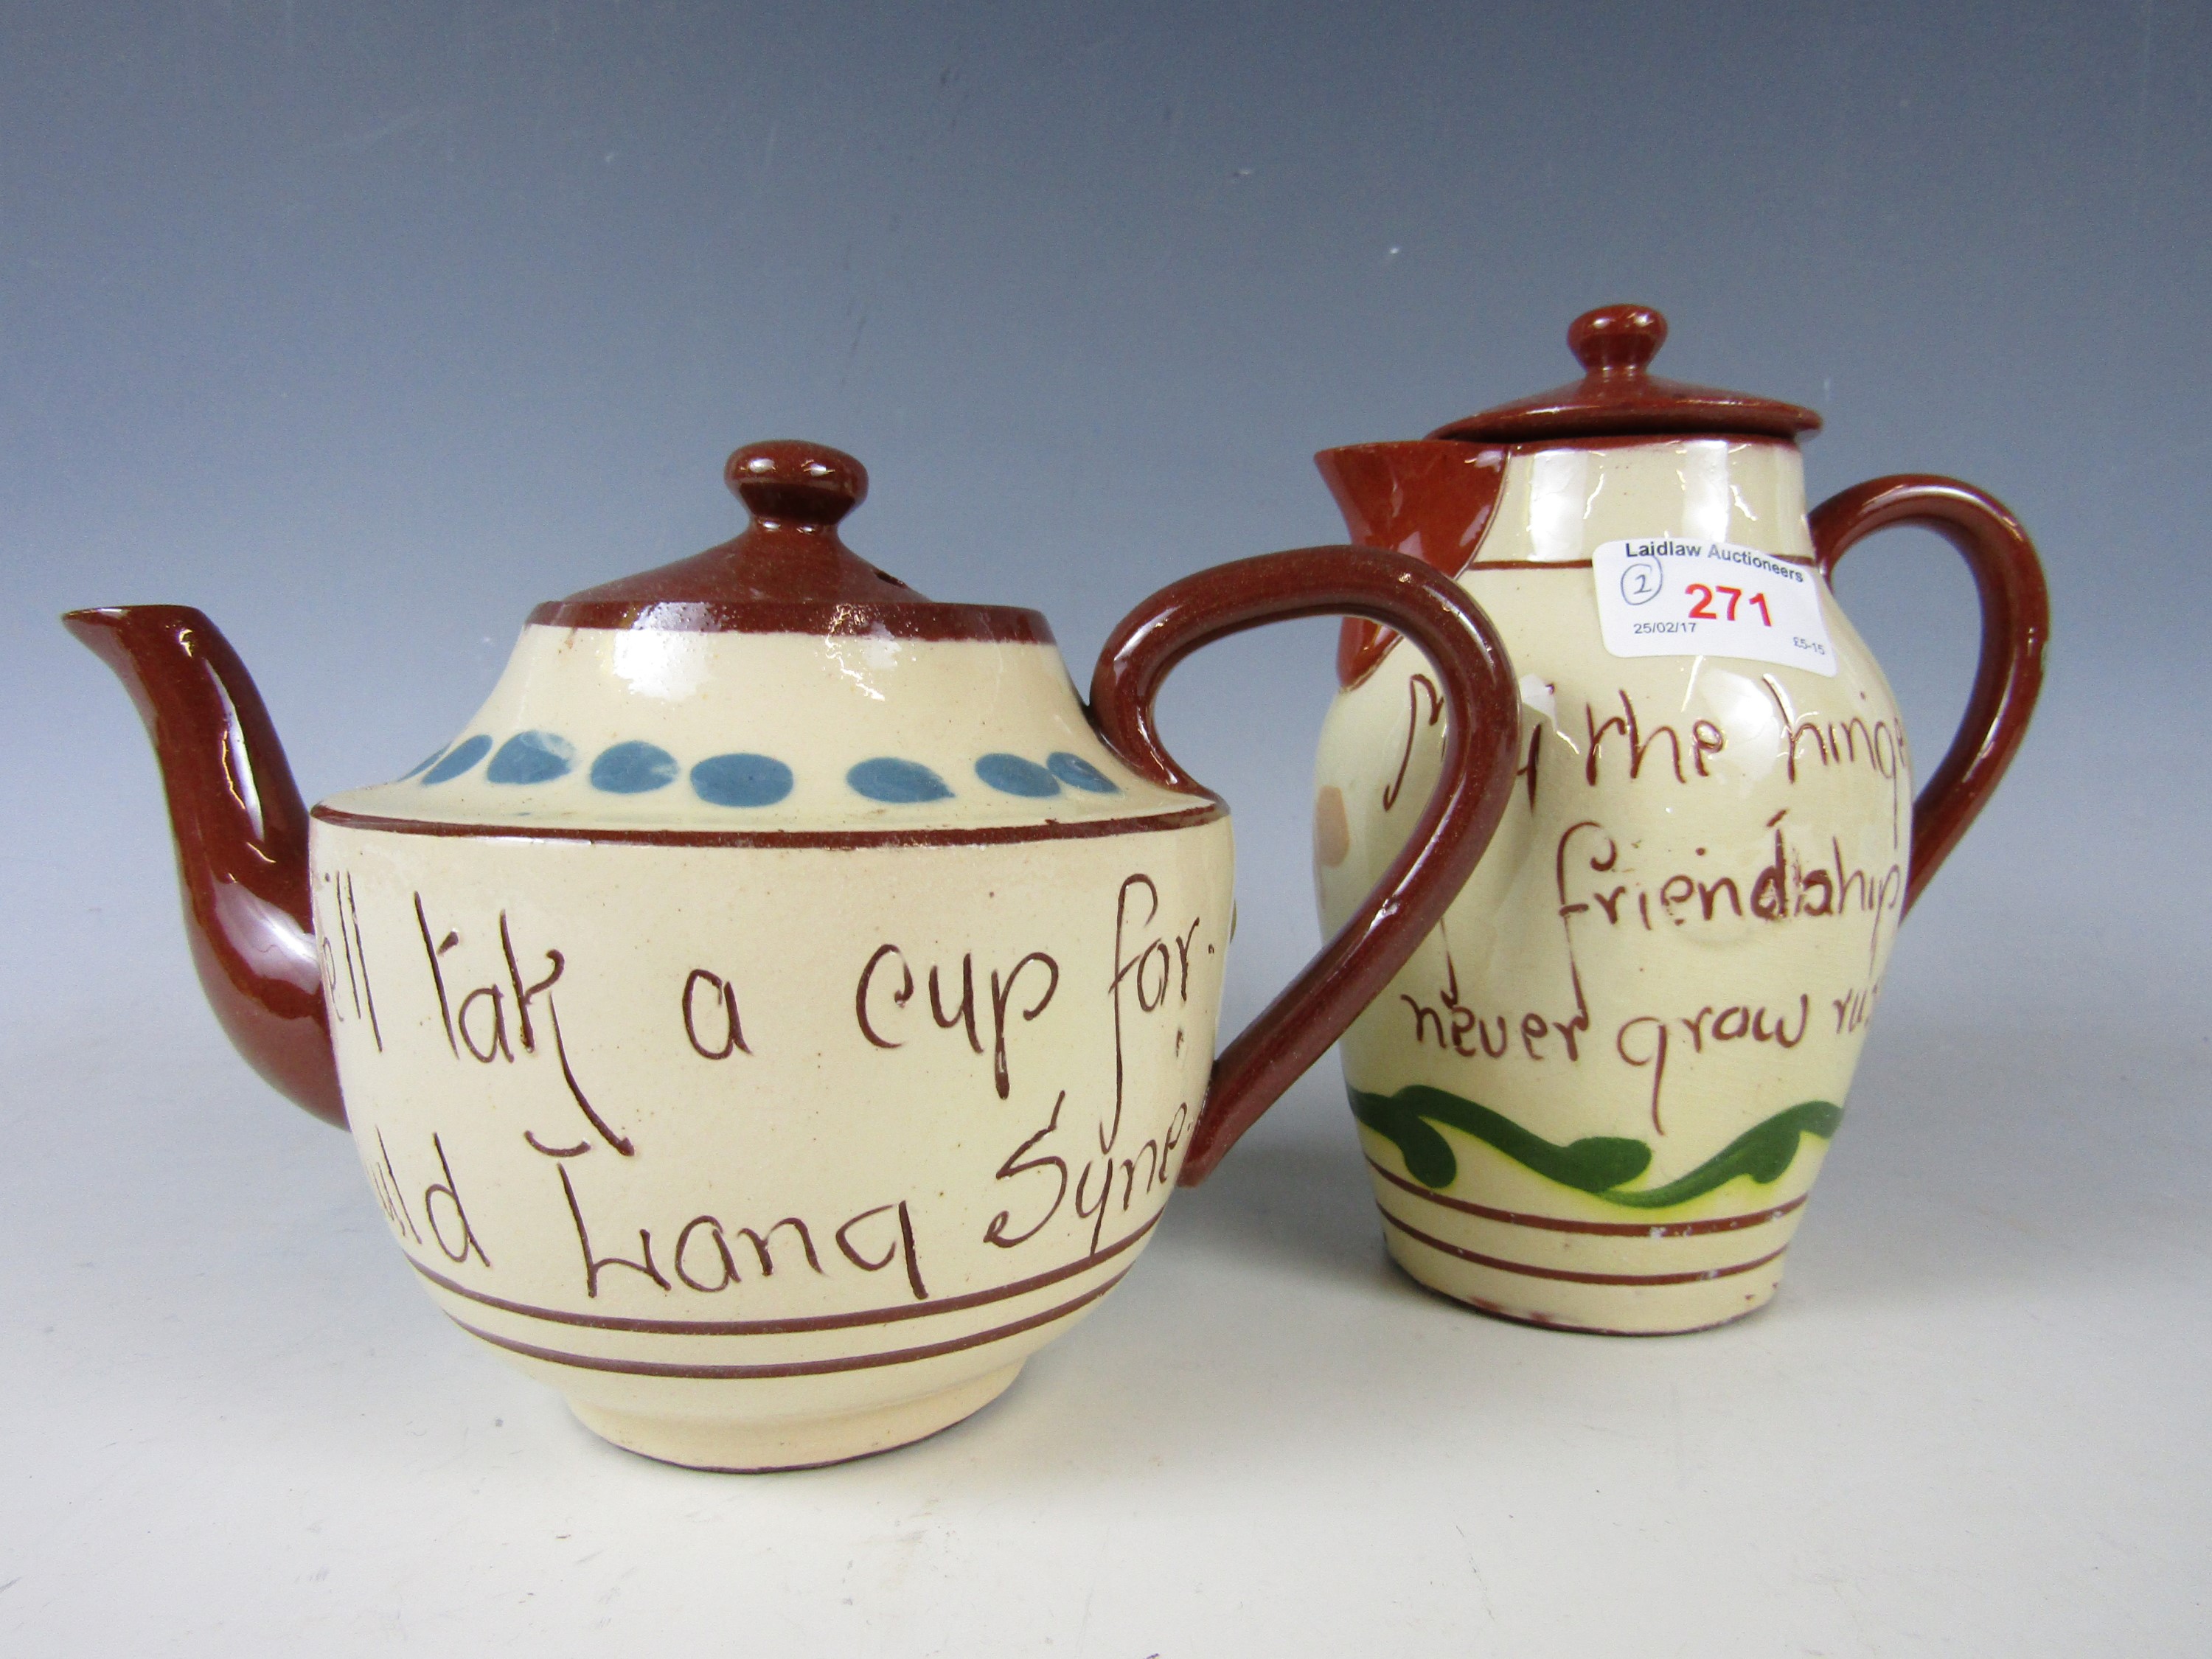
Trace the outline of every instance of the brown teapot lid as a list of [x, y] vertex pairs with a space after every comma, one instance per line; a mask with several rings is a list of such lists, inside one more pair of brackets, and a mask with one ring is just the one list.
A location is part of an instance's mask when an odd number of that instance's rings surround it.
[[1594, 309], [1576, 319], [1568, 331], [1568, 344], [1586, 371], [1582, 380], [1527, 398], [1499, 405], [1435, 430], [1432, 438], [1510, 442], [1559, 438], [1697, 433], [1739, 434], [1791, 439], [1819, 430], [1821, 417], [1803, 407], [1751, 395], [1662, 379], [1648, 374], [1648, 366], [1667, 338], [1668, 325], [1662, 313], [1648, 307], [1622, 303]]
[[528, 618], [534, 624], [577, 628], [827, 635], [881, 635], [922, 640], [992, 640], [1049, 644], [1052, 635], [1042, 615], [1024, 609], [937, 603], [854, 554], [842, 542], [837, 526], [867, 495], [867, 471], [858, 459], [833, 447], [802, 441], [777, 440], [749, 444], [736, 450], [725, 464], [725, 482], [751, 514], [751, 522], [738, 537], [696, 555], [538, 605]]

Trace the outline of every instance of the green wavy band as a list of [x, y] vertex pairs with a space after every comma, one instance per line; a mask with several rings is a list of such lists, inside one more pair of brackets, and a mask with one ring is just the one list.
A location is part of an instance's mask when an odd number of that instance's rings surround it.
[[1631, 1191], [1620, 1189], [1649, 1169], [1653, 1151], [1641, 1140], [1622, 1137], [1588, 1137], [1564, 1145], [1550, 1142], [1489, 1109], [1436, 1087], [1413, 1085], [1387, 1097], [1349, 1090], [1355, 1118], [1398, 1146], [1410, 1175], [1433, 1190], [1449, 1187], [1457, 1176], [1457, 1161], [1449, 1144], [1433, 1125], [1441, 1124], [1474, 1137], [1546, 1178], [1624, 1206], [1656, 1210], [1688, 1201], [1742, 1176], [1769, 1185], [1791, 1167], [1803, 1134], [1832, 1139], [1844, 1115], [1840, 1105], [1812, 1100], [1784, 1109], [1747, 1130], [1696, 1169], [1662, 1186]]

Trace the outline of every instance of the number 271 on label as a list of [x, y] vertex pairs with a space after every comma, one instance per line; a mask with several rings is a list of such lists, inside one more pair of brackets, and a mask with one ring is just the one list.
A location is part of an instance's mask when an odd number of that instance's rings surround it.
[[1625, 657], [1675, 655], [1744, 658], [1834, 675], [1836, 664], [1823, 612], [1821, 583], [1811, 566], [1734, 544], [1657, 537], [1608, 542], [1594, 550], [1592, 562], [1602, 638], [1610, 654]]

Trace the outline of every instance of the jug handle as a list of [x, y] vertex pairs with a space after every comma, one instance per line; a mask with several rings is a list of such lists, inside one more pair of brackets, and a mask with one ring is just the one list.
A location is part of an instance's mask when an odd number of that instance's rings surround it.
[[1442, 775], [1408, 842], [1363, 905], [1289, 986], [1219, 1054], [1182, 1166], [1179, 1185], [1198, 1185], [1233, 1144], [1334, 1042], [1403, 965], [1468, 878], [1501, 819], [1513, 787], [1519, 744], [1519, 690], [1507, 653], [1486, 617], [1455, 585], [1420, 561], [1400, 553], [1342, 545], [1293, 550], [1227, 563], [1174, 582], [1139, 604], [1111, 634], [1092, 678], [1091, 716], [1103, 739], [1138, 774], [1168, 788], [1218, 797], [1185, 773], [1159, 742], [1154, 702], [1168, 673], [1186, 656], [1211, 641], [1267, 623], [1327, 615], [1354, 615], [1395, 628], [1425, 651], [1437, 672], [1447, 714]]
[[1966, 558], [1977, 587], [1982, 617], [1978, 670], [1962, 723], [1943, 758], [1915, 800], [1907, 911], [1980, 812], [2019, 749], [2039, 694], [2050, 625], [2047, 586], [2034, 547], [2017, 519], [1996, 499], [1964, 482], [1933, 475], [1895, 475], [1867, 481], [1836, 494], [1811, 512], [1810, 530], [1817, 568], [1826, 583], [1847, 550], [1874, 532], [1905, 524], [1929, 530], [1950, 543]]

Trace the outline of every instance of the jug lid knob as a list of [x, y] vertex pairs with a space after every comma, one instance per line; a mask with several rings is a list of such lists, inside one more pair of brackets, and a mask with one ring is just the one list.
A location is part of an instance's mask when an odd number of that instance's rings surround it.
[[1662, 437], [1680, 434], [1741, 435], [1792, 440], [1818, 430], [1820, 417], [1810, 410], [1773, 399], [1662, 379], [1647, 371], [1668, 335], [1668, 324], [1657, 309], [1622, 302], [1583, 313], [1570, 326], [1567, 343], [1585, 373], [1582, 380], [1535, 396], [1497, 406], [1435, 430], [1431, 437], [1489, 442], [1537, 442], [1590, 437]]
[[866, 498], [869, 478], [865, 466], [854, 457], [827, 446], [800, 440], [771, 440], [744, 445], [731, 454], [725, 465], [725, 483], [757, 520], [830, 526], [838, 523]]
[[1569, 326], [1568, 341], [1571, 349], [1587, 372], [1641, 374], [1666, 341], [1668, 329], [1664, 317], [1655, 309], [1638, 304], [1605, 306], [1583, 313]]

